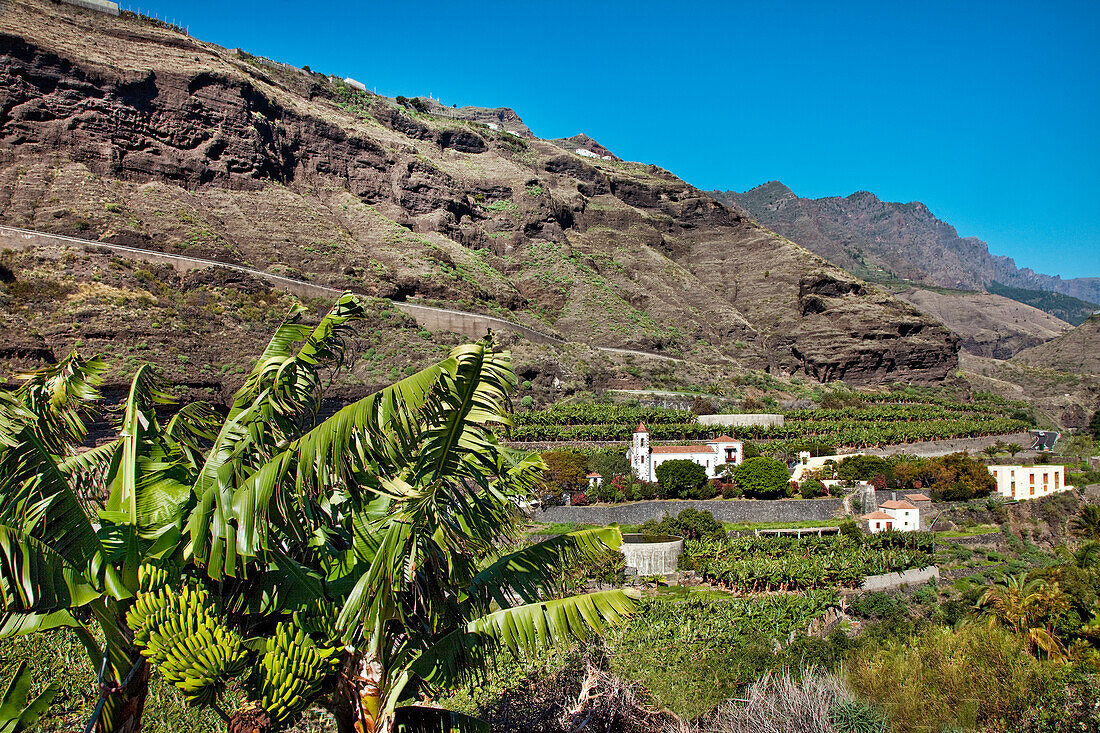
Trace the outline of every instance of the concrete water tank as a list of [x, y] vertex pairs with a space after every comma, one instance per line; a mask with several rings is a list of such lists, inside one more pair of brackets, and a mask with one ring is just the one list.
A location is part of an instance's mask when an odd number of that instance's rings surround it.
[[678, 559], [683, 550], [683, 538], [675, 536], [653, 536], [638, 534], [623, 534], [623, 543], [620, 549], [625, 558], [625, 565], [636, 569], [639, 576], [668, 575], [677, 572]]

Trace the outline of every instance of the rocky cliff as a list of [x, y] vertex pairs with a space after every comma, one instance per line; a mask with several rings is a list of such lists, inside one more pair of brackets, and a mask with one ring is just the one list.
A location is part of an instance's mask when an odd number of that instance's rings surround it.
[[576, 154], [576, 147], [512, 134], [522, 125], [503, 111], [417, 111], [327, 77], [219, 47], [134, 17], [114, 18], [37, 0], [9, 0], [0, 20], [0, 221], [18, 226], [235, 262], [385, 298], [420, 300], [509, 317], [576, 342], [647, 349], [696, 361], [862, 384], [939, 381], [957, 366], [957, 340], [932, 318], [750, 221], [658, 167]]
[[772, 181], [745, 192], [711, 192], [718, 200], [742, 210], [755, 220], [852, 272], [872, 277], [882, 274], [940, 287], [979, 290], [997, 282], [1020, 288], [1057, 292], [1094, 303], [1100, 302], [1100, 278], [1077, 278], [1065, 280], [1017, 267], [1012, 258], [990, 254], [987, 243], [974, 237], [960, 237], [952, 226], [938, 219], [920, 202], [900, 203], [880, 201], [872, 192], [860, 191], [845, 197], [801, 198], [780, 182]]

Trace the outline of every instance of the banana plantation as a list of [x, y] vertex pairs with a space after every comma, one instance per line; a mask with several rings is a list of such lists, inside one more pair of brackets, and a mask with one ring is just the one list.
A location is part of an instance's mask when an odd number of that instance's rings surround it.
[[826, 588], [858, 588], [866, 576], [907, 570], [932, 564], [931, 541], [925, 546], [908, 538], [899, 538], [897, 544], [879, 541], [875, 547], [842, 535], [833, 537], [781, 538], [744, 537], [732, 539], [689, 540], [685, 542], [686, 562], [708, 580], [721, 586], [743, 592], [791, 591]]

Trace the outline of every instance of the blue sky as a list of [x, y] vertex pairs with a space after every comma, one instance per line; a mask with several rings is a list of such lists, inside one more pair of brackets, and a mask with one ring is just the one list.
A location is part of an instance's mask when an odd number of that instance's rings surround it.
[[398, 2], [376, 3], [143, 0], [128, 7], [175, 20], [199, 38], [323, 72], [351, 76], [387, 95], [432, 95], [447, 104], [513, 107], [538, 137], [553, 138], [585, 132], [624, 158], [660, 165], [699, 187], [742, 190], [778, 178], [802, 196], [844, 195], [866, 189], [887, 200], [922, 201], [965, 236], [978, 236], [1022, 266], [1065, 277], [1100, 275], [1100, 2], [690, 2]]

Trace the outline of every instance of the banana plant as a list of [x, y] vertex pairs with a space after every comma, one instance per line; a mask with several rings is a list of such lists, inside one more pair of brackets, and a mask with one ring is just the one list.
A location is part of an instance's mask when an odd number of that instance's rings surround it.
[[[124, 404], [118, 440], [79, 454], [74, 448], [84, 436], [84, 419], [97, 396], [96, 386], [105, 367], [98, 359], [84, 361], [74, 353], [55, 366], [25, 377], [24, 384], [12, 395], [0, 396], [0, 519], [0, 637], [71, 626], [83, 643], [93, 668], [99, 673], [103, 693], [95, 711], [97, 732], [139, 731], [150, 672], [134, 644], [125, 617], [139, 587], [139, 567], [167, 559], [179, 550], [184, 506], [189, 502], [189, 488], [183, 481], [187, 459], [178, 446], [186, 444], [184, 424], [194, 409], [186, 410], [167, 427], [158, 422], [156, 406], [170, 402], [149, 366], [138, 369]], [[108, 494], [102, 509], [83, 493]], [[91, 628], [98, 627], [104, 645], [98, 644]]]
[[[286, 725], [312, 703], [332, 708], [341, 731], [429, 730], [461, 716], [406, 704], [421, 689], [456, 684], [479, 668], [497, 648], [521, 653], [569, 638], [582, 638], [622, 619], [633, 607], [632, 599], [618, 591], [548, 599], [560, 564], [618, 547], [622, 537], [616, 528], [576, 533], [501, 555], [498, 549], [514, 537], [515, 498], [528, 496], [541, 478], [541, 460], [514, 456], [498, 443], [494, 430], [508, 425], [508, 396], [516, 381], [508, 357], [484, 342], [456, 347], [448, 358], [345, 408], [308, 430], [319, 397], [319, 370], [342, 354], [335, 340], [359, 318], [358, 301], [349, 296], [336, 303], [333, 320], [310, 335], [285, 323], [246, 381], [200, 466], [193, 490], [197, 502], [188, 517], [184, 559], [199, 572], [191, 580], [205, 594], [186, 609], [168, 592], [138, 600], [143, 610], [130, 621], [149, 642], [143, 652], [166, 671], [188, 665], [202, 672], [177, 684], [197, 705], [214, 703], [209, 692], [242, 675], [247, 702], [232, 715], [230, 730], [274, 730]], [[181, 648], [199, 619], [221, 643]], [[246, 650], [247, 670], [232, 662], [239, 639]], [[289, 345], [304, 338], [305, 346], [294, 352]]]
[[[528, 496], [541, 477], [539, 458], [518, 459], [497, 443], [493, 428], [507, 425], [507, 397], [515, 378], [507, 357], [484, 342], [455, 348], [448, 358], [344, 409], [285, 446], [235, 446], [227, 455], [271, 455], [252, 472], [217, 469], [224, 482], [197, 505], [189, 523], [192, 556], [222, 588], [223, 608], [242, 610], [230, 621], [246, 635], [261, 629], [262, 650], [278, 646], [278, 637], [305, 632], [321, 658], [337, 658], [335, 693], [327, 699], [341, 731], [439, 730], [441, 712], [405, 704], [421, 689], [454, 685], [483, 666], [496, 648], [520, 654], [568, 638], [583, 638], [621, 620], [632, 608], [632, 600], [618, 590], [550, 600], [544, 598], [564, 561], [593, 557], [621, 543], [617, 528], [586, 530], [497, 557], [498, 548], [515, 533], [515, 496]], [[323, 696], [306, 688], [288, 699], [273, 686], [236, 713], [229, 729], [275, 730]], [[277, 574], [284, 608], [254, 605], [254, 589], [275, 586], [264, 578]], [[257, 654], [250, 679], [278, 679], [277, 659]], [[318, 625], [293, 609], [296, 601], [327, 606], [326, 623]], [[249, 424], [249, 406], [235, 417], [242, 427]], [[290, 611], [296, 629], [276, 620]], [[260, 430], [240, 429], [239, 435], [262, 435]], [[445, 712], [448, 723], [458, 724], [460, 716]], [[266, 689], [254, 681], [244, 689]]]

